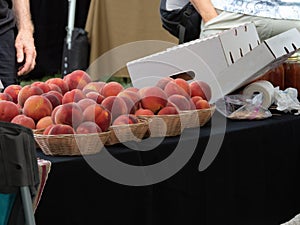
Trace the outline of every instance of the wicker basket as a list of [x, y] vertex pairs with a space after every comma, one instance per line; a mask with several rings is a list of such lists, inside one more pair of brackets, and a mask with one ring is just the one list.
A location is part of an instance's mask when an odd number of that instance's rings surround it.
[[124, 142], [133, 141], [139, 142], [143, 139], [145, 135], [148, 130], [148, 120], [141, 118], [139, 118], [139, 122], [135, 124], [121, 125], [110, 126], [109, 130], [111, 131], [109, 138], [105, 144], [106, 145], [111, 145]]
[[[32, 130], [34, 135], [39, 134], [43, 134], [43, 133], [45, 129], [34, 129]], [[40, 148], [40, 147], [37, 141], [36, 140], [35, 138], [35, 146], [36, 148]]]
[[145, 135], [145, 137], [158, 137], [171, 136], [175, 136], [180, 135], [184, 127], [181, 124], [181, 118], [179, 114], [172, 114], [170, 115], [162, 115], [144, 116], [140, 116], [140, 118], [147, 118], [149, 121], [149, 127], [148, 131]]
[[47, 155], [61, 155], [68, 156], [81, 155], [85, 155], [94, 154], [100, 152], [110, 135], [110, 131], [98, 133], [88, 134], [72, 134], [50, 135], [45, 135], [37, 133], [34, 133], [35, 140], [38, 144], [42, 151]]
[[31, 130], [33, 131], [33, 134], [43, 134], [43, 133], [45, 129], [46, 128], [41, 128], [43, 129], [35, 129]]
[[182, 124], [183, 124], [185, 128], [191, 128], [195, 127], [204, 126], [211, 118], [215, 111], [216, 107], [217, 106], [213, 105], [208, 109], [189, 110], [183, 111], [181, 113]]

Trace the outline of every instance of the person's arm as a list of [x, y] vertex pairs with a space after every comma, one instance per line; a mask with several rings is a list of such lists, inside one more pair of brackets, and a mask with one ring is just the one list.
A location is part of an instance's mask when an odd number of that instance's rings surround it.
[[218, 14], [215, 9], [210, 0], [190, 0], [190, 1], [194, 6], [195, 8], [201, 16], [204, 23], [205, 23], [210, 20], [218, 16]]
[[33, 22], [32, 24], [31, 16], [29, 0], [13, 0], [13, 8], [16, 19], [16, 23], [18, 32], [15, 42], [17, 61], [18, 63], [22, 63], [25, 59], [24, 65], [18, 70], [18, 75], [24, 75], [30, 72], [35, 66], [36, 53], [33, 35], [34, 29]]

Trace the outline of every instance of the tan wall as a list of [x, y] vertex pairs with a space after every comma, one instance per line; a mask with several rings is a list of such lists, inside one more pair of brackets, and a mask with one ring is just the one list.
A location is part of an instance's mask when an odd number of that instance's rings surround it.
[[178, 40], [172, 36], [165, 30], [162, 28], [159, 13], [159, 8], [160, 0], [91, 0], [90, 8], [87, 20], [86, 29], [89, 34], [91, 45], [90, 62], [92, 63], [97, 58], [106, 52], [118, 46], [132, 42], [144, 40], [161, 40], [177, 44]]

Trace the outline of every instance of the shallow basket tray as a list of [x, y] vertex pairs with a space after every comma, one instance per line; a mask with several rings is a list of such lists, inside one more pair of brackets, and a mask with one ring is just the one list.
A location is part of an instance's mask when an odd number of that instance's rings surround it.
[[69, 134], [51, 135], [47, 135], [39, 134], [38, 132], [34, 133], [35, 140], [43, 152], [47, 155], [61, 155], [65, 156], [84, 155], [94, 154], [100, 152], [110, 135], [110, 131], [105, 132], [88, 134]]
[[139, 122], [135, 124], [118, 125], [110, 126], [109, 130], [111, 131], [110, 135], [105, 145], [111, 145], [130, 141], [134, 141], [138, 142], [142, 140], [148, 130], [148, 124], [149, 124], [148, 120], [141, 118], [139, 118]]
[[145, 135], [145, 137], [162, 137], [167, 136], [165, 137], [172, 136], [176, 136], [180, 135], [184, 127], [181, 126], [181, 119], [179, 114], [173, 114], [169, 115], [158, 115], [140, 116], [140, 118], [147, 118], [149, 121], [149, 127], [148, 131]]
[[181, 114], [185, 113], [184, 114], [184, 116], [182, 116], [182, 122], [185, 128], [201, 127], [205, 125], [211, 118], [215, 111], [216, 107], [215, 105], [211, 105], [211, 107], [207, 109], [189, 110], [181, 111]]

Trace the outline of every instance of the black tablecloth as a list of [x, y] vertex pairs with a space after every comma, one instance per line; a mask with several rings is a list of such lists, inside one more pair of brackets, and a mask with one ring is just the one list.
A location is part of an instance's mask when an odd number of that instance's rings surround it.
[[[206, 170], [199, 172], [198, 166], [210, 136], [221, 135], [218, 128], [211, 130], [209, 123], [201, 128], [197, 148], [191, 159], [180, 171], [170, 178], [160, 183], [141, 187], [127, 186], [112, 182], [102, 177], [89, 167], [82, 157], [60, 157], [46, 156], [39, 151], [38, 155], [42, 158], [49, 159], [52, 163], [52, 168], [39, 206], [36, 213], [37, 224], [107, 224], [165, 224], [246, 225], [269, 225], [279, 224], [288, 220], [300, 212], [300, 198], [299, 194], [300, 186], [299, 176], [300, 168], [300, 143], [298, 139], [300, 132], [300, 117], [292, 115], [282, 115], [259, 121], [227, 121], [226, 132], [222, 146], [216, 158]], [[147, 152], [137, 152], [125, 147], [121, 144], [107, 147], [108, 151], [119, 160], [136, 165], [148, 165], [161, 161], [170, 155], [178, 143], [179, 137], [168, 137], [154, 150]], [[184, 130], [188, 137], [185, 141], [190, 141], [195, 138], [195, 128]], [[216, 117], [221, 116], [215, 112]]]

